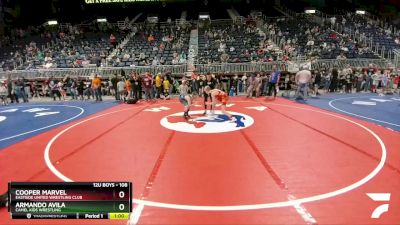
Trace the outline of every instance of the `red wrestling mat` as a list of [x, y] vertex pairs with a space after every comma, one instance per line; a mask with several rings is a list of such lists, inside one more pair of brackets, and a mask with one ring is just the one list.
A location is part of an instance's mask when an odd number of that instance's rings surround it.
[[[181, 117], [182, 106], [176, 101], [161, 101], [151, 104], [121, 105], [14, 145], [0, 152], [1, 177], [3, 181], [0, 185], [1, 192], [7, 191], [6, 181], [111, 181], [133, 181], [135, 209], [128, 223], [137, 224], [400, 224], [400, 167], [398, 162], [400, 138], [399, 134], [363, 121], [280, 99], [270, 101], [233, 98], [228, 108], [238, 121], [231, 123], [224, 115], [201, 116], [202, 106], [192, 108], [192, 121], [186, 122]], [[1, 224], [82, 224], [82, 221], [12, 220], [4, 208], [0, 213]], [[390, 193], [390, 201], [380, 202], [372, 200], [366, 193]], [[371, 218], [374, 209], [383, 204], [389, 204], [388, 212], [383, 213], [379, 218]], [[128, 221], [85, 221], [85, 224], [126, 224]]]

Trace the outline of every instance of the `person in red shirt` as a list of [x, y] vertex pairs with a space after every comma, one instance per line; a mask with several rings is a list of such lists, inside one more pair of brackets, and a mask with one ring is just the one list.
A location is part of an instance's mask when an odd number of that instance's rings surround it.
[[153, 80], [149, 72], [146, 72], [144, 78], [142, 80], [142, 87], [145, 93], [145, 99], [147, 100], [151, 100], [153, 98], [153, 94], [152, 89]]
[[109, 39], [111, 44], [112, 44], [115, 48], [117, 44], [117, 40], [116, 37], [112, 34], [110, 35], [110, 39]]

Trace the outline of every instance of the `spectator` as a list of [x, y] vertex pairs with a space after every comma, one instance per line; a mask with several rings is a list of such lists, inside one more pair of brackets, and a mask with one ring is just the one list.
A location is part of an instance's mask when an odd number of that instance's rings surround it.
[[110, 42], [113, 46], [115, 48], [117, 44], [117, 40], [115, 36], [112, 34], [111, 33], [109, 40]]
[[144, 78], [142, 80], [142, 85], [144, 93], [145, 93], [145, 97], [146, 101], [151, 100], [153, 97], [153, 93], [151, 89], [152, 89], [152, 83], [153, 81], [149, 72], [146, 72]]
[[117, 74], [113, 74], [115, 75], [111, 78], [111, 82], [112, 88], [114, 91], [115, 96], [115, 100], [118, 101], [120, 100], [120, 96], [119, 91], [117, 86], [118, 86], [117, 84], [119, 83], [120, 79], [119, 79]]
[[8, 105], [7, 96], [7, 88], [5, 84], [5, 82], [0, 82], [0, 98], [2, 102], [2, 104], [3, 106]]
[[125, 83], [123, 79], [126, 79], [124, 78], [122, 79], [120, 79], [118, 80], [117, 85], [117, 90], [116, 88], [117, 92], [116, 95], [118, 95], [118, 99], [116, 100], [120, 101], [125, 98]]
[[276, 65], [274, 65], [272, 71], [271, 78], [269, 82], [268, 92], [268, 96], [271, 96], [272, 94], [272, 90], [274, 93], [274, 98], [276, 98], [277, 92], [277, 85], [279, 84], [280, 76], [281, 72], [278, 70]]
[[92, 81], [92, 89], [93, 89], [96, 100], [97, 101], [102, 101], [101, 83], [101, 81], [100, 77], [96, 74], [94, 74], [94, 77]]
[[[296, 73], [295, 80], [296, 83], [298, 87], [295, 96], [297, 100], [303, 99], [304, 101], [307, 96], [308, 88], [308, 86], [311, 80], [311, 73], [308, 69], [308, 66], [303, 66], [303, 70], [300, 71]], [[303, 94], [300, 94], [301, 93]]]
[[153, 43], [155, 39], [154, 38], [152, 34], [150, 34], [147, 39], [148, 43], [151, 44]]

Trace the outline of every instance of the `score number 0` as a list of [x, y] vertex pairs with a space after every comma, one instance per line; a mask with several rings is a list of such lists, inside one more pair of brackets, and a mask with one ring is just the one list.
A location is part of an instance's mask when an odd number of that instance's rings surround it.
[[[125, 192], [124, 191], [120, 191], [118, 194], [118, 197], [122, 199], [125, 197]], [[125, 209], [125, 205], [122, 203], [118, 205], [120, 206], [118, 207], [120, 211], [123, 211]]]

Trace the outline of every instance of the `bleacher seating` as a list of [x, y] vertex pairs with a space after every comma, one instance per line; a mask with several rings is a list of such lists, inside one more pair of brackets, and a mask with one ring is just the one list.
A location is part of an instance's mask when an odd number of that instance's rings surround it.
[[[156, 56], [159, 62], [162, 58], [165, 62], [157, 64], [173, 65], [173, 57], [174, 53], [181, 55], [182, 53], [186, 56], [188, 55], [190, 32], [188, 29], [179, 29], [172, 25], [164, 25], [159, 28], [145, 29], [140, 29], [127, 43], [123, 49], [119, 50], [110, 63], [117, 67], [146, 65], [153, 62], [153, 60]], [[149, 35], [153, 36], [154, 41], [149, 42], [148, 39]], [[168, 42], [165, 38], [169, 36], [174, 38]], [[140, 59], [140, 54], [144, 54], [144, 58]], [[130, 57], [123, 57], [127, 53]], [[160, 49], [160, 45], [164, 45], [164, 47]]]
[[[226, 53], [229, 57], [228, 62], [250, 62], [252, 58], [251, 59], [250, 53], [257, 51], [259, 44], [263, 39], [258, 33], [254, 25], [229, 25], [211, 24], [210, 28], [203, 28], [199, 29], [199, 61], [205, 63], [209, 60], [212, 62], [220, 62], [222, 53]], [[233, 51], [229, 50], [233, 46]]]

